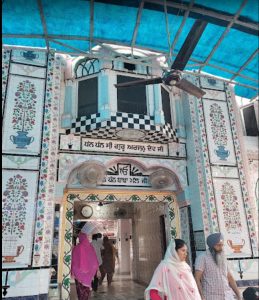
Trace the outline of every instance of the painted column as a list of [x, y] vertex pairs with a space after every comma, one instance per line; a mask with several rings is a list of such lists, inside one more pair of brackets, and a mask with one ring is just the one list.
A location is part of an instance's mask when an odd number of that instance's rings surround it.
[[178, 136], [180, 138], [186, 138], [186, 134], [185, 130], [184, 119], [183, 109], [182, 102], [182, 97], [180, 93], [181, 92], [175, 92], [175, 90], [173, 94], [175, 105], [175, 122], [177, 130]]
[[155, 124], [158, 125], [163, 125], [165, 124], [164, 113], [162, 107], [161, 87], [159, 84], [155, 84], [154, 86], [153, 84], [154, 102], [154, 116]]
[[101, 117], [103, 120], [111, 118], [110, 117], [110, 84], [109, 75], [107, 70], [102, 70], [100, 74], [98, 76], [98, 112], [100, 112]]
[[64, 110], [62, 115], [61, 118], [61, 127], [64, 128], [70, 128], [71, 126], [72, 116], [71, 111], [72, 113], [72, 103], [73, 85], [72, 80], [69, 80], [66, 82], [65, 91]]

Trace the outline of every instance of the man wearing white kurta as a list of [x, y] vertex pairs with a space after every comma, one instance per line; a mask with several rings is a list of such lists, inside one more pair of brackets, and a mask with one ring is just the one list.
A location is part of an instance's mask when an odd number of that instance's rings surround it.
[[[99, 269], [102, 264], [102, 260], [101, 251], [103, 248], [102, 234], [101, 233], [97, 233], [92, 235], [92, 241], [91, 243], [95, 251], [99, 265]], [[99, 283], [98, 277], [100, 276], [98, 270], [94, 277], [94, 279], [92, 283], [92, 289], [95, 291], [97, 291], [98, 287], [98, 281]]]

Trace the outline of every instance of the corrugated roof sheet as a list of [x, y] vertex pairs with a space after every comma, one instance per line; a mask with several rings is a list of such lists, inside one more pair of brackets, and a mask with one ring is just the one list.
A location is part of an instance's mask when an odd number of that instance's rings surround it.
[[[168, 44], [173, 45], [172, 60], [176, 56], [184, 41], [195, 19], [204, 19], [209, 22], [185, 69], [195, 69], [238, 82], [247, 86], [236, 86], [236, 93], [240, 96], [250, 98], [256, 96], [258, 85], [258, 22], [259, 0], [233, 0], [225, 1], [221, 0], [215, 1], [206, 0], [184, 1], [175, 1], [149, 0], [141, 1], [131, 0], [127, 1], [119, 0], [110, 1], [64, 0], [4, 0], [2, 7], [3, 12], [2, 21], [3, 44], [37, 47], [50, 47], [62, 52], [73, 53], [83, 51], [89, 51], [91, 47], [101, 42], [112, 43], [127, 46], [134, 46], [169, 54], [169, 48]], [[187, 19], [177, 40], [174, 40], [187, 12]], [[168, 29], [166, 26], [165, 2], [167, 6]], [[222, 39], [222, 36], [229, 25], [229, 30]], [[241, 14], [235, 17], [237, 13]]]

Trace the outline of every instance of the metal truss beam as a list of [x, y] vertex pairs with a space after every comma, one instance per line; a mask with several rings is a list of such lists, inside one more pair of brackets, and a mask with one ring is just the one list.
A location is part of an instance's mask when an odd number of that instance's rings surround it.
[[47, 37], [48, 35], [46, 23], [44, 14], [43, 9], [42, 1], [41, 0], [37, 0], [38, 7], [40, 14], [41, 21], [43, 28], [44, 36], [47, 48], [48, 50], [49, 48], [49, 42]]
[[[190, 12], [214, 18], [216, 20], [231, 22], [233, 18], [234, 17], [226, 14], [224, 14], [215, 12], [210, 10], [197, 7], [193, 6], [190, 10]], [[236, 20], [235, 23], [236, 24], [245, 29], [251, 29], [257, 32], [259, 31], [258, 26], [257, 24], [249, 22], [239, 21], [241, 20]], [[189, 9], [188, 5], [180, 3], [169, 2], [167, 7], [177, 8], [184, 11], [189, 10]], [[154, 4], [163, 5], [163, 1], [161, 0], [145, 0], [146, 3], [150, 3]]]
[[192, 7], [194, 3], [194, 0], [191, 0], [190, 4], [189, 5], [187, 10], [185, 11], [183, 19], [179, 28], [176, 34], [171, 46], [170, 52], [171, 54], [174, 50], [176, 44], [178, 40], [184, 26], [189, 15], [190, 11], [190, 10]]
[[[73, 56], [80, 55], [86, 55], [89, 57], [98, 58], [108, 58], [107, 56], [103, 56], [97, 55], [91, 56], [91, 54], [86, 51], [80, 50], [67, 44], [60, 42], [55, 39], [68, 40], [78, 40], [89, 41], [89, 38], [84, 36], [78, 36], [56, 35], [47, 35], [48, 39], [54, 42], [70, 49], [74, 50], [74, 52], [61, 50], [58, 50], [59, 53], [68, 54]], [[2, 36], [5, 38], [27, 38], [44, 39], [44, 35], [33, 34], [29, 35], [25, 34], [3, 34]], [[123, 60], [127, 62], [137, 63], [141, 65], [148, 66], [152, 67], [153, 65], [146, 62], [150, 57], [150, 59], [154, 57], [153, 55], [149, 57], [144, 57], [131, 59], [129, 58]], [[129, 47], [129, 45], [125, 43], [120, 43], [113, 40], [93, 39], [93, 42], [99, 44], [104, 43], [116, 45]], [[147, 50], [159, 54], [155, 57], [167, 56], [169, 54], [164, 51], [157, 51], [151, 48], [138, 46], [139, 49], [143, 50]], [[5, 48], [29, 49], [33, 50], [37, 49], [41, 49], [43, 51], [49, 51], [42, 48], [36, 47], [27, 47], [8, 45], [4, 45]], [[210, 63], [208, 63], [207, 66], [220, 70], [224, 71], [230, 74], [235, 75], [236, 73], [230, 70], [218, 66]], [[239, 76], [246, 79], [255, 82], [259, 81], [255, 79], [241, 74]], [[197, 64], [202, 65], [203, 62], [192, 58], [188, 61], [196, 63]], [[174, 56], [178, 55], [173, 53], [172, 55]], [[189, 65], [186, 66], [189, 67]]]
[[227, 27], [222, 34], [220, 38], [217, 42], [215, 46], [214, 46], [212, 50], [204, 62], [202, 67], [198, 70], [201, 71], [202, 68], [206, 66], [212, 57], [213, 55], [220, 45], [225, 37], [228, 33], [233, 25], [240, 15], [242, 10], [248, 1], [249, 0], [243, 0], [243, 1], [240, 7], [234, 17], [233, 20], [229, 23]]
[[133, 49], [135, 45], [136, 40], [139, 26], [143, 8], [144, 6], [144, 2], [145, 1], [141, 0], [141, 2], [140, 2], [138, 11], [137, 18], [133, 34], [131, 44], [131, 51], [133, 54]]
[[94, 0], [91, 0], [90, 3], [90, 24], [89, 39], [89, 51], [91, 51], [92, 47], [93, 32], [94, 30]]
[[259, 52], [259, 51], [257, 48], [248, 59], [239, 69], [231, 78], [230, 80], [232, 80], [238, 76], [243, 76], [240, 74], [244, 69], [253, 59]]

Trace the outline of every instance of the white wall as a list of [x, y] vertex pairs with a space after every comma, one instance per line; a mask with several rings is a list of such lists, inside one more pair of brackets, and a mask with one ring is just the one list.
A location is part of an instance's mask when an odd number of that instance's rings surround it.
[[118, 239], [119, 237], [118, 250], [119, 254], [120, 266], [119, 270], [120, 274], [130, 274], [130, 254], [131, 242], [130, 237], [132, 234], [132, 224], [130, 219], [119, 219], [118, 222]]
[[135, 210], [132, 229], [133, 229], [133, 279], [148, 285], [155, 269], [160, 262], [163, 256], [162, 251], [160, 233], [160, 225], [159, 216], [164, 214], [165, 208], [165, 204], [155, 203], [137, 203], [139, 204], [134, 204]]

